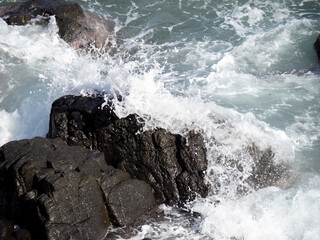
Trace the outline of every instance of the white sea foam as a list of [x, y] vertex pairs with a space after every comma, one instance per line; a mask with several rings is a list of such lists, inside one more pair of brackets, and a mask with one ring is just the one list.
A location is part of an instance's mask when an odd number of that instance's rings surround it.
[[[319, 228], [319, 180], [316, 164], [305, 168], [316, 172], [312, 175], [303, 171], [289, 189], [269, 188], [257, 191], [239, 199], [236, 193], [239, 182], [247, 177], [252, 167], [252, 158], [244, 149], [253, 142], [262, 149], [271, 147], [275, 154], [275, 161], [293, 164], [310, 161], [315, 163], [320, 159], [317, 151], [319, 139], [319, 74], [312, 72], [317, 59], [311, 47], [316, 22], [310, 18], [296, 18], [292, 15], [294, 10], [286, 6], [287, 1], [253, 1], [219, 4], [214, 1], [181, 1], [169, 8], [177, 14], [166, 15], [171, 20], [161, 19], [161, 11], [166, 8], [165, 2], [150, 2], [145, 6], [139, 2], [131, 1], [119, 4], [112, 1], [106, 5], [101, 1], [81, 0], [83, 4], [116, 19], [118, 29], [124, 26], [129, 36], [118, 53], [113, 57], [106, 55], [94, 59], [89, 56], [80, 55], [58, 37], [56, 24], [53, 17], [48, 27], [32, 25], [24, 26], [8, 26], [0, 19], [0, 137], [0, 145], [12, 140], [46, 135], [51, 102], [62, 95], [92, 92], [96, 90], [109, 91], [115, 95], [120, 93], [125, 99], [121, 102], [115, 102], [116, 112], [121, 118], [135, 112], [146, 119], [145, 129], [163, 127], [175, 133], [185, 134], [187, 129], [194, 129], [205, 136], [209, 165], [207, 182], [220, 181], [220, 194], [197, 200], [188, 206], [188, 210], [200, 213], [197, 218], [163, 205], [167, 220], [143, 226], [133, 239], [148, 237], [155, 239], [255, 239], [318, 239], [320, 235]], [[240, 159], [244, 168], [243, 173], [229, 166], [217, 164], [216, 159], [221, 156]]]
[[[300, 186], [287, 190], [271, 187], [254, 192], [241, 199], [224, 201], [217, 204], [214, 200], [209, 198], [198, 201], [190, 207], [191, 213], [178, 212], [176, 208], [161, 206], [167, 217], [161, 222], [142, 226], [137, 235], [129, 239], [141, 239], [145, 238], [158, 239], [226, 239], [244, 239], [248, 240], [261, 239], [279, 239], [288, 240], [295, 239], [316, 240], [320, 235], [320, 231], [318, 227], [320, 220], [318, 216], [319, 211], [320, 183], [319, 176], [312, 174], [304, 177]], [[193, 212], [202, 213], [197, 217], [193, 217]], [[191, 217], [192, 221], [187, 219]], [[117, 239], [124, 239], [120, 237]]]
[[16, 122], [18, 122], [20, 118], [18, 111], [16, 111], [10, 114], [4, 110], [1, 110], [0, 113], [0, 123], [1, 121], [0, 130], [0, 137], [1, 135], [0, 142], [0, 146], [9, 141], [15, 139], [15, 138], [17, 134], [17, 129]]
[[237, 201], [227, 201], [222, 203], [217, 206], [207, 203], [196, 204], [193, 209], [202, 213], [205, 219], [202, 223], [201, 228], [201, 232], [214, 239], [229, 239], [233, 237], [239, 239], [317, 239], [320, 235], [320, 229], [317, 227], [320, 221], [318, 214], [320, 210], [319, 200], [320, 194], [319, 188], [320, 180], [318, 176], [310, 176], [300, 187], [287, 190], [283, 190], [272, 187], [255, 192]]
[[0, 107], [3, 126], [2, 124], [1, 135], [6, 136], [1, 138], [1, 144], [14, 139], [29, 138], [39, 135], [44, 137], [48, 129], [48, 121], [51, 103], [57, 98], [66, 94], [78, 94], [82, 92], [92, 92], [99, 89], [108, 90], [108, 85], [103, 78], [103, 73], [105, 69], [103, 61], [99, 59], [94, 60], [89, 56], [81, 56], [58, 36], [57, 31], [58, 29], [53, 16], [47, 27], [40, 26], [32, 24], [25, 26], [8, 26], [4, 21], [0, 19], [0, 50], [2, 58], [0, 64], [1, 64]]
[[[249, 11], [241, 19], [248, 17], [250, 29], [237, 34], [246, 37], [243, 43], [231, 49], [227, 46], [222, 47], [221, 52], [210, 51], [210, 39], [194, 44], [186, 44], [180, 49], [177, 44], [172, 47], [172, 55], [178, 56], [187, 51], [187, 64], [204, 73], [199, 76], [191, 70], [185, 80], [190, 82], [189, 89], [182, 91], [182, 96], [172, 95], [172, 89], [163, 87], [168, 83], [175, 82], [171, 78], [178, 77], [176, 72], [167, 73], [161, 66], [154, 65], [150, 71], [139, 74], [126, 73], [124, 81], [127, 95], [124, 102], [116, 107], [118, 114], [124, 116], [129, 113], [137, 112], [147, 119], [147, 128], [158, 126], [165, 127], [174, 132], [183, 133], [185, 128], [195, 129], [204, 133], [208, 140], [207, 145], [209, 161], [209, 170], [219, 173], [222, 184], [220, 195], [197, 201], [191, 209], [202, 214], [201, 227], [190, 226], [181, 224], [181, 220], [174, 219], [169, 211], [168, 215], [170, 219], [167, 223], [147, 225], [143, 227], [137, 238], [150, 237], [154, 239], [229, 239], [233, 237], [237, 239], [317, 239], [320, 235], [317, 226], [319, 222], [317, 215], [319, 209], [317, 204], [319, 180], [317, 176], [308, 178], [305, 183], [290, 189], [284, 190], [274, 187], [254, 192], [240, 200], [234, 195], [240, 177], [245, 177], [250, 170], [251, 159], [242, 150], [251, 142], [256, 142], [262, 149], [271, 146], [276, 154], [276, 160], [293, 162], [298, 147], [310, 146], [319, 139], [317, 119], [317, 102], [314, 98], [318, 93], [319, 88], [315, 87], [319, 77], [303, 69], [314, 66], [315, 56], [313, 52], [310, 58], [304, 57], [310, 52], [296, 52], [297, 45], [305, 44], [303, 38], [294, 40], [293, 36], [298, 32], [302, 36], [308, 36], [313, 25], [313, 21], [303, 19], [295, 20], [289, 19], [290, 10], [280, 8], [274, 14], [274, 22], [282, 23], [266, 33], [254, 28], [266, 14], [261, 10], [247, 6], [241, 10]], [[242, 175], [232, 169], [212, 163], [218, 153], [230, 157], [239, 157], [247, 163], [247, 168]], [[216, 105], [212, 100], [237, 110], [242, 113]], [[210, 142], [213, 138], [223, 144], [217, 148]], [[206, 77], [209, 62], [214, 63]], [[306, 108], [310, 103], [314, 114]], [[221, 204], [215, 204], [218, 198]], [[275, 4], [276, 9], [281, 5]], [[303, 125], [306, 121], [310, 125]], [[249, 36], [243, 35], [251, 32]], [[310, 202], [307, 207], [305, 202]], [[316, 213], [311, 212], [314, 208]]]

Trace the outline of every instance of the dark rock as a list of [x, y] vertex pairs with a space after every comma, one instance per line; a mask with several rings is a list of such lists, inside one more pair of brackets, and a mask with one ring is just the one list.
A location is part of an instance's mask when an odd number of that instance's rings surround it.
[[108, 200], [109, 206], [109, 214], [113, 216], [115, 226], [116, 225], [123, 226], [132, 223], [136, 219], [140, 217], [141, 213], [146, 211], [145, 207], [147, 206], [149, 209], [153, 207], [155, 203], [153, 195], [149, 194], [152, 190], [149, 184], [139, 180], [136, 179], [128, 181], [124, 181], [120, 183], [110, 191]]
[[59, 36], [76, 49], [92, 49], [93, 46], [100, 50], [110, 50], [111, 42], [106, 40], [112, 36], [114, 29], [114, 22], [107, 20], [95, 13], [84, 11], [78, 3], [68, 2], [64, 0], [30, 0], [22, 3], [18, 3], [6, 8], [0, 9], [0, 16], [10, 25], [24, 25], [30, 23], [30, 21], [37, 18], [38, 24], [47, 24], [50, 16], [55, 16], [57, 24], [59, 28]]
[[0, 239], [4, 239], [8, 238], [12, 236], [14, 230], [14, 226], [13, 222], [5, 218], [0, 216]]
[[15, 232], [15, 234], [16, 240], [30, 240], [32, 239], [31, 236], [30, 232], [28, 230], [24, 229], [22, 229], [18, 228]]
[[154, 208], [137, 221], [130, 225], [119, 228], [117, 228], [113, 230], [108, 232], [105, 239], [110, 240], [126, 239], [137, 238], [137, 231], [141, 231], [143, 227], [147, 224], [151, 224], [155, 222], [161, 222], [166, 220], [167, 218], [164, 214], [163, 210], [159, 208]]
[[50, 115], [49, 132], [46, 136], [50, 138], [60, 137], [70, 145], [76, 145], [83, 146], [90, 148], [97, 145], [96, 139], [94, 135], [92, 135], [96, 130], [113, 122], [118, 119], [113, 110], [110, 103], [105, 105], [102, 109], [102, 105], [105, 101], [104, 98], [99, 96], [95, 97], [70, 96], [66, 96], [58, 99], [53, 103]]
[[262, 149], [253, 143], [240, 151], [238, 158], [231, 158], [224, 156], [219, 156], [216, 160], [216, 164], [224, 167], [226, 172], [224, 172], [220, 175], [215, 176], [211, 170], [210, 174], [213, 180], [212, 188], [213, 194], [217, 194], [221, 191], [221, 186], [225, 186], [224, 180], [230, 178], [231, 180], [237, 182], [232, 186], [236, 188], [236, 192], [238, 196], [243, 196], [254, 190], [258, 190], [266, 187], [275, 186], [285, 189], [291, 186], [295, 180], [292, 174], [292, 168], [284, 163], [278, 163], [275, 159], [275, 152], [270, 148]]
[[158, 202], [175, 203], [180, 203], [194, 198], [197, 193], [204, 198], [208, 192], [208, 187], [204, 182], [204, 173], [207, 167], [207, 163], [203, 137], [199, 134], [191, 131], [188, 135], [184, 137], [180, 135], [173, 134], [163, 129], [158, 129], [141, 132], [144, 125], [143, 120], [136, 115], [130, 115], [120, 120], [114, 113], [110, 102], [101, 107], [104, 102], [103, 98], [96, 97], [66, 96], [55, 101], [52, 106], [52, 110], [50, 116], [50, 124], [48, 138], [60, 137], [70, 145], [83, 145], [88, 148], [97, 149], [105, 153], [106, 162], [116, 168], [126, 171], [133, 177], [144, 181], [150, 184], [154, 190]]
[[[69, 144], [85, 146], [92, 149], [97, 149], [105, 153], [106, 162], [116, 168], [126, 171], [132, 177], [145, 181], [152, 186], [158, 203], [182, 203], [194, 198], [198, 194], [204, 198], [208, 192], [208, 187], [204, 181], [205, 172], [207, 167], [206, 154], [202, 135], [191, 131], [185, 136], [173, 134], [163, 129], [143, 131], [144, 121], [135, 114], [120, 119], [114, 114], [111, 102], [105, 103], [103, 98], [96, 97], [66, 96], [54, 101], [52, 107], [48, 137], [60, 137]], [[241, 173], [245, 170], [241, 159], [231, 159], [221, 156], [216, 159], [217, 164], [228, 166], [240, 176], [238, 191], [240, 195], [245, 194], [252, 189], [258, 189], [270, 186], [286, 187], [290, 177], [290, 169], [283, 164], [276, 164], [274, 160], [274, 152], [270, 149], [263, 150], [253, 144], [244, 149], [243, 153], [253, 159], [251, 172]], [[212, 194], [219, 193], [221, 185], [218, 174], [210, 177], [217, 180], [212, 181]]]
[[[98, 149], [105, 151], [106, 160], [115, 167], [124, 170], [134, 176], [147, 182], [153, 187], [156, 196], [159, 202], [175, 203], [186, 201], [195, 197], [195, 193], [199, 193], [202, 197], [206, 196], [208, 189], [204, 182], [204, 175], [203, 173], [206, 169], [206, 164], [205, 151], [201, 135], [190, 132], [188, 137], [190, 146], [186, 146], [186, 138], [179, 135], [172, 134], [163, 129], [159, 129], [136, 134], [141, 124], [134, 115], [130, 115], [126, 118], [118, 120], [106, 127], [100, 129], [97, 133], [98, 145]], [[190, 148], [196, 148], [195, 145], [200, 146], [197, 150], [198, 155], [194, 155], [190, 153]]]
[[314, 48], [317, 53], [319, 61], [320, 61], [320, 33], [315, 43], [314, 44]]
[[[107, 165], [102, 153], [81, 147], [71, 147], [58, 138], [52, 139], [34, 138], [36, 139], [10, 142], [0, 147], [0, 214], [11, 219], [20, 226], [30, 231], [33, 239], [100, 239], [104, 237], [109, 226], [113, 222], [119, 225], [130, 224], [155, 206], [155, 201], [150, 186], [143, 182], [133, 179], [126, 173]], [[27, 232], [22, 230], [15, 235], [21, 239], [28, 239]], [[119, 205], [116, 199], [121, 200]]]
[[267, 187], [271, 186], [275, 186], [279, 185], [280, 181], [281, 181], [288, 177], [289, 169], [288, 167], [282, 164], [276, 164], [274, 160], [274, 152], [269, 148], [265, 150], [261, 150], [254, 143], [246, 149], [253, 158], [254, 162], [251, 174], [247, 180], [248, 183], [256, 190]]

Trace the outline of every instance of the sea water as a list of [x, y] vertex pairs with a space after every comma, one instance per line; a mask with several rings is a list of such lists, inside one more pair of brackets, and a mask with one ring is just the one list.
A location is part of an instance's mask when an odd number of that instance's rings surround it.
[[[116, 22], [116, 29], [124, 32], [123, 42], [114, 56], [102, 53], [99, 58], [80, 54], [59, 38], [54, 16], [46, 27], [31, 24], [26, 26], [9, 26], [0, 18], [0, 145], [12, 140], [44, 136], [47, 132], [51, 104], [56, 99], [67, 94], [86, 94], [101, 91], [124, 96], [124, 102], [115, 102], [117, 116], [122, 117], [135, 112], [146, 119], [145, 129], [163, 127], [174, 133], [185, 134], [187, 130], [193, 129], [204, 135], [209, 165], [206, 178], [207, 183], [219, 182], [221, 188], [216, 192], [212, 191], [207, 198], [198, 198], [187, 205], [185, 211], [162, 205], [165, 216], [161, 222], [146, 224], [136, 230], [131, 239], [254, 239], [320, 240], [320, 69], [313, 44], [320, 32], [320, 2], [316, 0], [236, 0], [232, 1], [210, 0], [169, 0], [165, 1], [145, 0], [76, 0], [87, 10], [97, 12]], [[253, 161], [245, 149], [253, 143], [261, 149], [272, 148], [277, 163], [289, 165], [292, 170], [290, 179], [281, 186], [268, 187], [239, 197], [236, 189], [249, 176]], [[240, 160], [244, 168], [242, 172], [231, 166], [217, 161], [220, 156]], [[10, 5], [13, 1], [0, 0], [0, 7]]]

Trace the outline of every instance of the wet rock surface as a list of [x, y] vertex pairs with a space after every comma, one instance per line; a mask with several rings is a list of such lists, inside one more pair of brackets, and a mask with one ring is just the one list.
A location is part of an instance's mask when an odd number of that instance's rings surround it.
[[194, 198], [196, 193], [205, 198], [208, 191], [207, 185], [204, 182], [204, 176], [207, 165], [202, 136], [191, 131], [187, 137], [188, 145], [186, 138], [179, 135], [172, 134], [163, 129], [151, 130], [137, 134], [141, 123], [137, 120], [137, 116], [130, 114], [127, 118], [120, 119], [109, 125], [97, 131], [97, 147], [111, 158], [107, 158], [108, 163], [127, 172], [132, 176], [145, 181], [149, 183], [155, 191], [155, 195], [159, 203], [163, 202], [168, 203], [182, 203]]
[[[121, 226], [132, 223], [151, 209], [155, 207], [155, 200], [150, 186], [144, 182], [136, 179], [131, 179], [128, 173], [122, 171], [107, 165], [103, 153], [96, 151], [91, 151], [82, 147], [69, 146], [59, 138], [53, 139], [35, 138], [31, 140], [14, 141], [3, 145], [0, 149], [0, 215], [12, 220], [22, 228], [29, 230], [33, 239], [101, 239], [105, 236], [107, 229], [112, 223]], [[7, 226], [8, 231], [2, 227], [1, 232], [12, 231]]]
[[123, 119], [119, 119], [112, 110], [112, 104], [104, 104], [104, 98], [98, 97], [64, 96], [54, 102], [51, 110], [49, 132], [47, 136], [51, 138], [60, 137], [70, 145], [80, 145], [90, 148], [99, 150], [105, 153], [106, 162], [116, 168], [126, 171], [133, 177], [144, 181], [150, 184], [155, 192], [155, 195], [158, 203], [181, 203], [194, 198], [197, 193], [204, 198], [208, 192], [208, 187], [204, 182], [204, 177], [207, 166], [207, 162], [205, 153], [204, 140], [200, 134], [190, 131], [186, 137], [171, 133], [163, 129], [159, 129], [142, 131], [144, 124], [143, 120], [136, 115], [130, 115]]
[[285, 180], [288, 176], [290, 169], [283, 164], [279, 164], [275, 163], [274, 158], [274, 152], [270, 148], [263, 150], [259, 149], [256, 145], [253, 144], [246, 149], [253, 158], [254, 162], [251, 174], [247, 181], [251, 187], [252, 187], [256, 190], [267, 187], [272, 186], [279, 186], [285, 188], [286, 186], [281, 182]]
[[[258, 147], [254, 142], [236, 152], [232, 157], [219, 154], [214, 161], [214, 166], [218, 169], [217, 171], [211, 170], [208, 173], [208, 177], [211, 178], [211, 191], [214, 195], [223, 194], [233, 194], [232, 197], [241, 197], [246, 195], [251, 192], [264, 188], [274, 186], [284, 189], [291, 187], [296, 180], [296, 176], [293, 174], [294, 170], [287, 163], [279, 161], [275, 156], [275, 152], [270, 148], [272, 147], [264, 148]], [[222, 167], [223, 171], [220, 170]]]
[[24, 2], [15, 4], [6, 8], [0, 9], [0, 17], [10, 25], [24, 25], [30, 23], [32, 19], [37, 19], [37, 24], [47, 24], [50, 16], [55, 16], [59, 30], [58, 35], [76, 49], [84, 49], [89, 50], [94, 47], [101, 51], [102, 50], [106, 51], [111, 50], [111, 42], [107, 40], [113, 35], [115, 25], [113, 21], [107, 20], [95, 13], [84, 11], [78, 3], [68, 2], [64, 0], [31, 0]]
[[315, 43], [314, 44], [314, 48], [318, 56], [319, 61], [320, 63], [320, 33]]
[[[204, 197], [209, 193], [209, 187], [204, 180], [207, 167], [206, 151], [203, 136], [191, 130], [184, 136], [170, 133], [164, 129], [158, 129], [143, 131], [144, 121], [137, 115], [133, 114], [121, 119], [115, 115], [111, 100], [106, 100], [100, 96], [68, 96], [58, 98], [52, 105], [49, 128], [47, 139], [39, 138], [10, 142], [0, 148], [0, 215], [12, 220], [23, 229], [31, 232], [32, 239], [98, 239], [112, 237], [112, 233], [107, 230], [109, 226], [129, 226], [129, 231], [123, 234], [130, 234], [130, 228], [161, 215], [155, 210], [157, 204], [162, 203], [182, 205], [197, 195]], [[273, 150], [269, 149], [262, 150], [254, 144], [245, 149], [246, 154], [252, 157], [252, 166], [250, 174], [238, 188], [240, 196], [251, 190], [271, 186], [278, 186], [285, 183], [288, 171], [287, 167], [275, 163]], [[237, 170], [240, 174], [244, 168], [240, 159], [217, 158], [216, 162]], [[14, 240], [19, 232], [13, 232], [8, 222], [0, 221], [0, 232]], [[219, 180], [212, 182], [212, 194], [219, 193]], [[27, 234], [20, 230], [19, 234]]]

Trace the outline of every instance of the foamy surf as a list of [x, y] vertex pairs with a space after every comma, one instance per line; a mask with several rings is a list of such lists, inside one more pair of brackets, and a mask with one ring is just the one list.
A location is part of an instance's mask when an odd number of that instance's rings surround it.
[[[51, 18], [50, 24], [46, 27], [31, 25], [23, 27], [7, 25], [0, 19], [0, 145], [12, 140], [42, 136], [47, 133], [50, 107], [54, 100], [63, 95], [102, 91], [123, 96], [123, 102], [115, 102], [116, 112], [121, 118], [131, 113], [137, 113], [146, 120], [145, 129], [163, 127], [174, 133], [184, 134], [187, 129], [194, 129], [205, 136], [209, 165], [207, 180], [210, 184], [216, 181], [210, 173], [216, 173], [221, 184], [220, 192], [213, 192], [205, 199], [197, 199], [188, 205], [186, 213], [168, 206], [162, 206], [166, 216], [163, 221], [142, 226], [131, 239], [149, 238], [154, 239], [319, 239], [319, 193], [319, 138], [320, 134], [319, 95], [319, 67], [312, 46], [320, 28], [318, 11], [320, 7], [318, 1], [252, 1], [224, 3], [210, 1], [148, 2], [130, 1], [123, 3], [116, 1], [83, 1], [78, 2], [90, 10], [99, 12], [115, 20], [117, 30], [123, 28], [126, 36], [119, 52], [114, 57], [104, 54], [98, 58], [79, 54], [58, 37], [55, 19]], [[248, 175], [252, 167], [252, 157], [244, 150], [253, 143], [263, 149], [271, 148], [275, 155], [275, 162], [289, 164], [293, 169], [294, 179], [284, 188], [270, 187], [256, 191], [252, 190], [247, 196], [237, 196], [237, 187]], [[216, 162], [217, 156], [229, 158], [240, 158], [244, 167], [243, 172]], [[10, 1], [0, 1], [3, 6]]]

